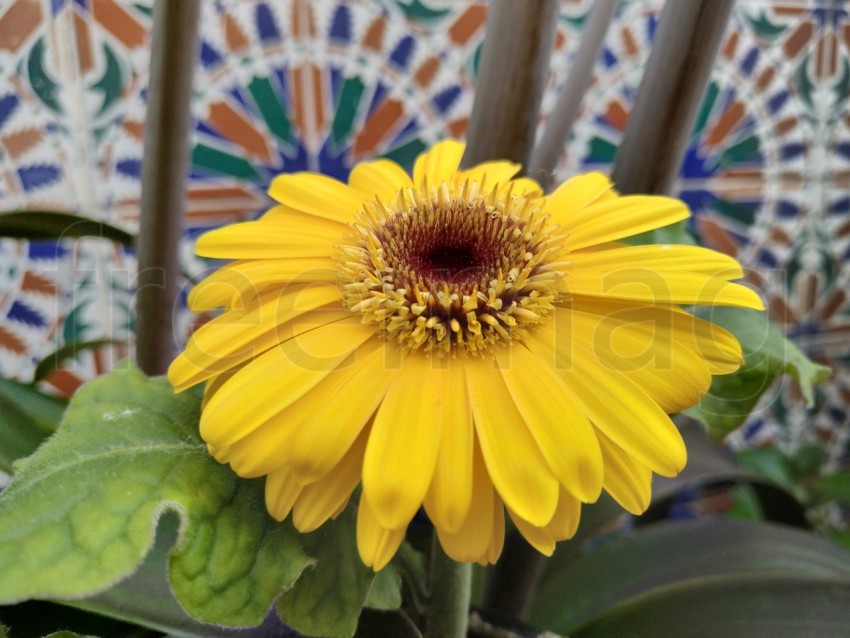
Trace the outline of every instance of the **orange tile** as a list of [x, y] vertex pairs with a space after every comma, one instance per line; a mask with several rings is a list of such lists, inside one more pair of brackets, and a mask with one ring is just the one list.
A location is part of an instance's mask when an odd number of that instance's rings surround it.
[[354, 156], [375, 148], [390, 130], [394, 128], [399, 119], [404, 114], [404, 109], [401, 103], [395, 100], [386, 100], [370, 115], [354, 142], [353, 148]]
[[251, 122], [225, 102], [218, 102], [210, 105], [208, 122], [228, 139], [244, 148], [248, 152], [267, 161], [272, 161], [272, 152], [265, 138], [254, 126]]
[[91, 7], [94, 18], [127, 47], [131, 49], [143, 46], [148, 41], [148, 33], [145, 27], [138, 22], [126, 9], [114, 0], [92, 0]]
[[42, 132], [37, 129], [25, 129], [25, 130], [12, 133], [3, 136], [2, 141], [6, 150], [13, 159], [16, 159], [22, 155], [28, 150], [40, 142], [43, 138]]
[[473, 5], [457, 18], [453, 24], [449, 27], [448, 32], [450, 39], [455, 43], [459, 45], [465, 44], [477, 31], [483, 27], [486, 17], [486, 7], [483, 5]]
[[14, 53], [23, 45], [40, 25], [42, 17], [41, 3], [37, 0], [17, 0], [11, 4], [8, 9], [0, 18], [0, 49], [4, 49]]

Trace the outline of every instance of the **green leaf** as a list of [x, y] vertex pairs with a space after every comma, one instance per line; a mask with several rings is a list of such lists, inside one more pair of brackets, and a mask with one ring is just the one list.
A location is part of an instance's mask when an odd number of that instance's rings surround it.
[[336, 520], [327, 522], [318, 530], [302, 537], [303, 542], [309, 554], [319, 556], [313, 569], [306, 570], [292, 588], [281, 595], [278, 605], [282, 617], [288, 625], [305, 634], [348, 638], [354, 634], [359, 614], [365, 602], [374, 578], [374, 572], [362, 563], [356, 548], [355, 515], [354, 508], [348, 507]]
[[[140, 566], [132, 575], [100, 594], [82, 600], [65, 603], [85, 611], [126, 621], [141, 623], [150, 628], [176, 636], [208, 638], [261, 638], [270, 634], [269, 625], [281, 626], [279, 619], [267, 616], [266, 622], [257, 629], [229, 628], [201, 623], [190, 616], [178, 603], [168, 583], [169, 554], [178, 537], [180, 521], [178, 516], [170, 513], [160, 519], [154, 545]], [[125, 636], [128, 632], [125, 628], [121, 635]], [[115, 635], [114, 631], [105, 634]]]
[[134, 235], [118, 227], [86, 217], [66, 212], [39, 210], [20, 210], [0, 213], [0, 237], [33, 240], [53, 240], [83, 237], [97, 237], [111, 240], [128, 247], [133, 247], [135, 239]]
[[[733, 603], [739, 596], [738, 610], [760, 608], [776, 609], [775, 601], [789, 604], [781, 592], [784, 583], [802, 583], [828, 596], [828, 589], [833, 585], [850, 597], [850, 553], [817, 536], [782, 526], [725, 519], [712, 519], [650, 525], [619, 536], [607, 542], [585, 544], [582, 555], [555, 572], [547, 572], [542, 579], [529, 616], [534, 625], [578, 637], [604, 635], [617, 636], [731, 636], [723, 631], [688, 633], [687, 618], [696, 619], [713, 599], [705, 594], [682, 594], [683, 598], [676, 599], [676, 593], [697, 591], [714, 583], [721, 583], [717, 596], [726, 591], [736, 593], [723, 599]], [[644, 619], [640, 614], [647, 600], [670, 613], [675, 608], [669, 600], [686, 600], [673, 615], [677, 623], [663, 631], [637, 631]], [[598, 627], [610, 628], [620, 617], [628, 617], [637, 623], [628, 631], [603, 634]], [[747, 620], [730, 612], [727, 620], [740, 623]], [[755, 590], [747, 585], [752, 581], [760, 584]], [[840, 619], [846, 623], [846, 606]], [[831, 584], [825, 590], [818, 587], [825, 583]], [[824, 623], [833, 620], [826, 614]]]
[[726, 328], [738, 338], [743, 348], [745, 362], [741, 369], [732, 374], [714, 377], [709, 391], [699, 404], [684, 412], [702, 422], [712, 438], [719, 440], [742, 425], [762, 396], [780, 374], [788, 372], [797, 380], [808, 407], [814, 404], [813, 387], [829, 378], [831, 373], [829, 368], [813, 363], [766, 318], [763, 313], [747, 309], [727, 307], [701, 307], [694, 310], [694, 314]]
[[402, 603], [401, 592], [401, 577], [399, 573], [392, 564], [376, 573], [367, 597], [364, 606], [373, 609], [389, 611], [399, 609]]
[[659, 244], [694, 245], [698, 245], [695, 239], [688, 229], [687, 219], [667, 226], [624, 238], [622, 242], [632, 245]]
[[169, 576], [176, 598], [193, 617], [204, 622], [238, 626], [257, 625], [262, 621], [273, 599], [283, 590], [289, 588], [312, 561], [303, 551], [299, 536], [290, 525], [276, 523], [266, 514], [261, 482], [240, 480], [230, 469], [213, 461], [198, 435], [199, 395], [190, 391], [176, 396], [165, 379], [149, 379], [129, 364], [82, 387], [70, 403], [61, 427], [36, 453], [18, 464], [18, 472], [0, 498], [0, 605], [32, 598], [80, 599], [103, 591], [135, 571], [153, 544], [157, 523], [166, 511], [179, 517], [179, 537], [170, 557]]
[[730, 580], [720, 579], [697, 581], [658, 590], [609, 611], [601, 617], [571, 634], [572, 638], [607, 638], [623, 636], [674, 636], [678, 638], [797, 638], [804, 636], [828, 638], [846, 636], [848, 629], [847, 611], [850, 607], [850, 583], [841, 580], [812, 578], [741, 576]]
[[739, 451], [735, 455], [737, 462], [744, 468], [763, 476], [792, 493], [797, 490], [793, 468], [789, 459], [785, 453], [776, 448], [753, 448]]
[[850, 505], [850, 470], [845, 470], [831, 474], [820, 479], [813, 487], [813, 492], [823, 500], [833, 500], [843, 505]]
[[96, 340], [74, 341], [65, 345], [49, 355], [43, 358], [37, 365], [34, 374], [33, 383], [37, 382], [45, 379], [57, 369], [65, 360], [77, 357], [81, 352], [106, 346], [113, 345], [124, 345], [126, 341], [111, 339], [94, 339]]
[[0, 470], [12, 474], [13, 464], [16, 460], [30, 455], [57, 427], [64, 410], [64, 403], [42, 393], [27, 385], [8, 379], [0, 378]]

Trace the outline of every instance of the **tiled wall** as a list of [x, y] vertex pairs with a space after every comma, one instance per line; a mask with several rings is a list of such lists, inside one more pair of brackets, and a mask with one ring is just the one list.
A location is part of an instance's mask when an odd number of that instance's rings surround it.
[[[695, 222], [710, 245], [736, 255], [750, 270], [749, 278], [766, 294], [772, 318], [812, 356], [835, 367], [835, 378], [819, 390], [816, 409], [806, 413], [789, 382], [776, 389], [745, 430], [752, 442], [776, 438], [793, 447], [812, 438], [829, 443], [833, 462], [847, 463], [850, 392], [850, 116], [850, 9], [840, 0], [738, 0], [677, 187], [696, 213]], [[191, 239], [204, 228], [249, 216], [265, 205], [264, 186], [276, 172], [310, 169], [344, 177], [356, 161], [383, 154], [408, 165], [418, 152], [441, 137], [464, 135], [487, 3], [448, 0], [203, 0], [202, 48], [197, 69], [185, 268], [199, 274], [206, 266], [191, 256]], [[152, 0], [0, 0], [0, 209], [39, 208], [74, 210], [133, 229], [136, 225]], [[107, 241], [88, 239], [50, 244], [0, 243], [0, 374], [27, 377], [38, 360], [69, 341], [107, 337], [130, 343], [134, 257]], [[576, 133], [558, 169], [562, 177], [589, 167], [606, 169], [615, 154], [646, 58], [662, 0], [624, 0], [609, 33]], [[578, 40], [591, 0], [564, 0], [544, 112], [551, 107]], [[49, 381], [66, 393], [128, 352], [127, 344], [90, 351]], [[174, 315], [183, 336], [195, 321], [183, 311]]]

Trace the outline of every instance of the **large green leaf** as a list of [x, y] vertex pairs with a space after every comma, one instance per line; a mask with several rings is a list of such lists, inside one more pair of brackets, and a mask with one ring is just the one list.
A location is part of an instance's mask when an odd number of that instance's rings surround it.
[[658, 590], [616, 608], [571, 634], [572, 638], [606, 638], [632, 636], [692, 638], [842, 638], [849, 635], [850, 582], [828, 578], [818, 578], [741, 576], [732, 580], [708, 579]]
[[29, 455], [56, 429], [64, 411], [64, 402], [48, 396], [27, 385], [8, 379], [0, 378], [0, 470], [11, 474], [14, 461]]
[[101, 592], [134, 572], [152, 545], [158, 519], [168, 511], [180, 517], [179, 537], [171, 555], [169, 570], [171, 585], [178, 600], [193, 617], [206, 622], [239, 626], [261, 623], [273, 599], [292, 584], [313, 561], [303, 550], [300, 537], [289, 525], [277, 524], [266, 514], [260, 481], [242, 481], [226, 467], [218, 464], [207, 453], [197, 431], [199, 396], [193, 392], [175, 395], [165, 379], [150, 380], [129, 364], [84, 386], [73, 398], [59, 431], [32, 456], [19, 463], [17, 473], [0, 498], [0, 605], [32, 598], [80, 599]]
[[744, 352], [745, 362], [741, 369], [733, 374], [714, 377], [709, 391], [699, 404], [684, 412], [703, 423], [712, 437], [719, 440], [743, 424], [764, 393], [770, 388], [776, 378], [783, 373], [790, 373], [798, 382], [807, 406], [812, 407], [814, 400], [813, 387], [829, 378], [830, 370], [826, 367], [813, 363], [760, 312], [741, 308], [721, 307], [701, 307], [693, 311], [699, 316], [724, 327], [734, 334], [740, 341]]
[[[281, 614], [288, 625], [305, 634], [316, 635], [350, 636], [354, 634], [360, 612], [373, 585], [380, 582], [379, 587], [392, 589], [394, 583], [384, 583], [385, 575], [379, 582], [375, 577], [374, 572], [363, 564], [357, 552], [355, 540], [355, 512], [349, 507], [337, 520], [325, 524], [317, 531], [303, 537], [308, 553], [318, 557], [315, 567], [305, 572], [298, 581], [295, 587], [282, 595], [278, 603]], [[378, 591], [375, 595], [385, 605], [392, 594]], [[395, 595], [399, 595], [400, 581], [395, 581]], [[387, 569], [385, 573], [390, 574], [395, 570]]]
[[82, 237], [98, 237], [108, 239], [129, 247], [133, 246], [135, 239], [134, 235], [118, 227], [86, 217], [67, 212], [38, 210], [20, 210], [0, 213], [0, 237], [34, 240], [53, 240]]
[[[828, 598], [833, 588], [845, 606], [850, 598], [850, 553], [813, 534], [775, 525], [722, 519], [668, 522], [644, 527], [599, 543], [586, 543], [580, 556], [557, 571], [545, 573], [530, 612], [532, 624], [576, 636], [619, 635], [674, 636], [732, 636], [724, 631], [687, 634], [687, 620], [700, 621], [706, 606], [713, 604], [711, 597], [727, 591], [734, 594], [722, 599], [737, 600], [737, 610], [775, 609], [789, 603], [785, 596], [787, 583], [810, 586]], [[637, 628], [643, 620], [655, 622], [658, 608], [670, 612], [677, 604], [683, 605], [675, 615], [682, 622], [663, 631], [615, 631], [621, 618], [633, 619]], [[732, 623], [747, 623], [747, 616], [733, 615], [730, 610], [725, 619]], [[821, 619], [825, 623], [834, 623], [837, 617], [828, 613]], [[700, 591], [706, 586], [711, 595], [687, 594]], [[846, 606], [839, 620], [847, 623]], [[711, 583], [722, 583], [717, 592]]]

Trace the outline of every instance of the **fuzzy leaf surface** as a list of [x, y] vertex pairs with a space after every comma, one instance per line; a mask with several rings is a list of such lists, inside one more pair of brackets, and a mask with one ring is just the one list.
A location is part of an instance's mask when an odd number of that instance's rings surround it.
[[313, 561], [303, 550], [300, 536], [288, 524], [277, 524], [266, 514], [261, 482], [240, 480], [229, 468], [218, 464], [209, 456], [197, 430], [200, 400], [196, 392], [175, 395], [165, 379], [148, 379], [133, 366], [128, 364], [84, 386], [71, 401], [59, 430], [35, 454], [18, 463], [15, 476], [0, 498], [0, 605], [31, 599], [81, 599], [101, 592], [135, 572], [153, 544], [158, 521], [164, 512], [174, 512], [179, 519], [179, 535], [170, 557], [169, 576], [175, 596], [193, 618], [206, 622], [236, 627], [260, 624], [275, 597], [290, 586]]

